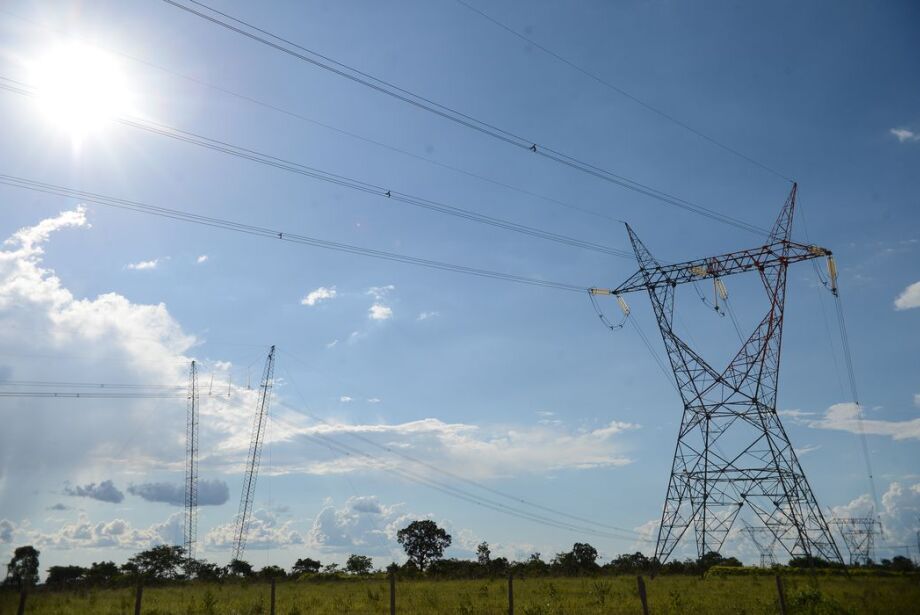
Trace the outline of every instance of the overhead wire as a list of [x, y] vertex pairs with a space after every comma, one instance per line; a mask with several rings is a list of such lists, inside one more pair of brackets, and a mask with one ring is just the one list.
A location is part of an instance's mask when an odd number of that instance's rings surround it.
[[[581, 522], [619, 532], [625, 532], [631, 534], [639, 534], [633, 530], [596, 521], [543, 505], [489, 486], [481, 482], [445, 469], [403, 452], [377, 442], [358, 433], [349, 431], [345, 434], [366, 444], [453, 479], [460, 481], [516, 503]], [[305, 409], [291, 409], [329, 427], [335, 426], [321, 417], [315, 415], [306, 410], [306, 400], [299, 388], [285, 368], [285, 373], [289, 382], [302, 401]], [[287, 351], [280, 349], [282, 353], [292, 357]]]
[[175, 209], [161, 207], [80, 190], [0, 173], [0, 184], [27, 190], [90, 202], [109, 207], [246, 234], [259, 237], [346, 253], [361, 256], [473, 276], [578, 293], [585, 292], [587, 286], [583, 286], [472, 267], [357, 246], [308, 236]]
[[[137, 118], [118, 117], [114, 120], [121, 124], [265, 165], [369, 194], [436, 212], [570, 246], [625, 258], [632, 257], [626, 251], [521, 224], [391, 189], [353, 178], [329, 172], [240, 146], [148, 120]], [[27, 96], [38, 95], [27, 84], [0, 75], [0, 89]]]
[[292, 118], [414, 159], [423, 162], [531, 197], [588, 215], [615, 222], [617, 217], [587, 208], [477, 173], [415, 153], [410, 151], [330, 124], [266, 101], [238, 92], [203, 79], [180, 72], [150, 61], [109, 47], [87, 42], [82, 37], [75, 37], [49, 25], [26, 18], [6, 10], [0, 9], [0, 13], [40, 28], [63, 35], [65, 34], [93, 47], [195, 84]]
[[[755, 234], [766, 234], [765, 229], [682, 198], [590, 163], [466, 114], [338, 61], [196, 0], [187, 0], [188, 4], [173, 0], [161, 0], [166, 3], [214, 24], [293, 57], [458, 124], [560, 164], [670, 205]], [[209, 12], [204, 12], [187, 4], [194, 5]]]
[[783, 180], [793, 182], [791, 178], [773, 168], [695, 128], [674, 116], [656, 107], [619, 86], [563, 56], [544, 45], [521, 33], [505, 23], [463, 0], [454, 0], [459, 4], [509, 33], [605, 87], [630, 100], [651, 112], [667, 120], [718, 147], [754, 165]]

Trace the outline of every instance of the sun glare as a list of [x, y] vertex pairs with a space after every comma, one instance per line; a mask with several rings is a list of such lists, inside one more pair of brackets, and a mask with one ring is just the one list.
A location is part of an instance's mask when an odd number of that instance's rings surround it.
[[131, 99], [127, 81], [119, 63], [111, 56], [97, 49], [80, 44], [58, 45], [32, 65], [32, 84], [36, 91], [41, 109], [51, 122], [78, 138], [97, 132], [113, 118], [127, 114], [131, 111]]

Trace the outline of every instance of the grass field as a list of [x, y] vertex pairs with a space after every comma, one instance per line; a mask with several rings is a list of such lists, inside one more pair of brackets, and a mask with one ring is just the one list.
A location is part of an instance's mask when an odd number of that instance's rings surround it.
[[[785, 578], [789, 614], [874, 613], [885, 614], [920, 613], [920, 580], [916, 577], [831, 577], [812, 580], [805, 575]], [[774, 577], [766, 576], [713, 578], [662, 576], [646, 581], [651, 614], [717, 613], [752, 614], [779, 613]], [[642, 613], [634, 576], [630, 577], [516, 579], [514, 583], [515, 614], [524, 615], [601, 614]], [[276, 612], [280, 615], [389, 614], [389, 596], [386, 578], [372, 577], [367, 579], [332, 582], [278, 582], [276, 596]], [[148, 615], [268, 614], [270, 589], [266, 583], [252, 582], [145, 588], [142, 612]], [[463, 615], [508, 613], [507, 580], [427, 581], [401, 581], [397, 587], [397, 613], [408, 615], [443, 613]], [[63, 592], [37, 591], [29, 595], [26, 613], [41, 615], [72, 614], [133, 615], [134, 593], [132, 589], [98, 590]], [[17, 594], [6, 592], [0, 599], [0, 615], [15, 615], [18, 602]]]

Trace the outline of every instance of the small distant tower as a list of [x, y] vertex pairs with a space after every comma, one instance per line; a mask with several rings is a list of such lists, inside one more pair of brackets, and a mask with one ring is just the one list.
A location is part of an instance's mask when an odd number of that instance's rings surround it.
[[768, 568], [774, 566], [776, 562], [774, 554], [777, 540], [776, 534], [767, 527], [755, 527], [745, 524], [742, 530], [755, 546], [759, 552], [760, 558], [760, 568]]
[[848, 550], [850, 565], [869, 564], [874, 558], [874, 539], [881, 529], [880, 522], [874, 517], [840, 517], [832, 519], [832, 524], [836, 526], [844, 541]]
[[197, 528], [198, 478], [198, 436], [199, 414], [199, 398], [197, 384], [197, 366], [194, 360], [190, 363], [188, 391], [186, 441], [186, 458], [184, 540], [185, 552], [190, 564], [194, 556]]

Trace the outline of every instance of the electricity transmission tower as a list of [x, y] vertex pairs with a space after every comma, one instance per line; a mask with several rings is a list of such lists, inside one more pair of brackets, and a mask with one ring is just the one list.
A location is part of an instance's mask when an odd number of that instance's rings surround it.
[[879, 521], [873, 517], [844, 517], [831, 519], [831, 523], [835, 525], [843, 538], [850, 556], [850, 565], [868, 564], [873, 560], [875, 536], [880, 532], [881, 526]]
[[742, 530], [756, 547], [760, 556], [760, 568], [768, 568], [777, 564], [774, 556], [777, 539], [773, 532], [769, 529], [765, 527], [754, 527], [746, 523]]
[[253, 423], [247, 464], [242, 487], [241, 498], [237, 517], [236, 542], [233, 549], [233, 559], [240, 560], [244, 553], [250, 515], [253, 503], [256, 483], [262, 451], [262, 443], [273, 383], [275, 352], [274, 344], [269, 351], [261, 381], [256, 412]]
[[[767, 527], [790, 557], [816, 557], [842, 563], [841, 555], [776, 411], [776, 402], [787, 272], [789, 264], [832, 255], [827, 249], [790, 240], [796, 197], [796, 184], [792, 189], [764, 245], [750, 249], [665, 266], [655, 259], [628, 224], [627, 229], [640, 269], [614, 290], [591, 289], [591, 294], [621, 296], [636, 291], [648, 292], [684, 408], [655, 550], [656, 561], [664, 563], [690, 527], [694, 529], [698, 557], [719, 549], [745, 504], [762, 527]], [[673, 323], [675, 293], [678, 285], [748, 272], [757, 272], [769, 302], [769, 310], [725, 369], [717, 371], [674, 332]]]
[[185, 503], [184, 546], [190, 567], [193, 558], [196, 540], [197, 526], [198, 480], [198, 449], [199, 399], [197, 385], [197, 366], [194, 360], [190, 363], [189, 374], [186, 439], [186, 454]]

